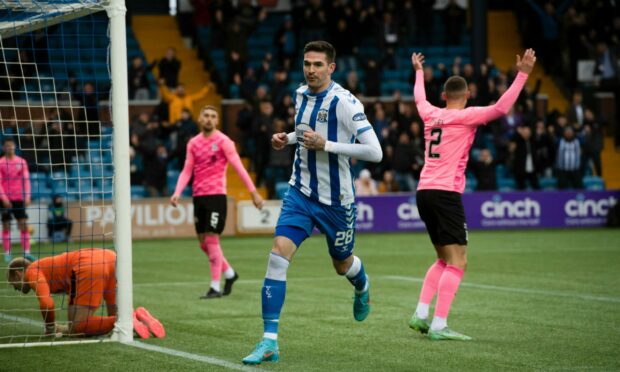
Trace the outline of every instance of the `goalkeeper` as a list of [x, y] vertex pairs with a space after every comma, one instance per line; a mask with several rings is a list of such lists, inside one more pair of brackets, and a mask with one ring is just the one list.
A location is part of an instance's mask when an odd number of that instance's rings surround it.
[[[15, 258], [10, 262], [7, 274], [9, 283], [17, 290], [27, 294], [31, 289], [36, 292], [45, 326], [45, 334], [50, 335], [58, 333], [74, 335], [79, 334], [89, 336], [107, 334], [114, 328], [117, 312], [116, 300], [115, 251], [96, 248], [86, 248], [45, 258], [32, 262], [24, 258]], [[134, 329], [141, 338], [148, 338], [151, 332], [157, 337], [164, 337], [165, 333], [163, 326], [143, 308], [138, 308], [134, 313]], [[68, 325], [57, 325], [55, 321], [55, 306], [51, 293], [64, 293], [69, 296], [68, 309]], [[101, 303], [105, 300], [108, 316], [94, 316]]]

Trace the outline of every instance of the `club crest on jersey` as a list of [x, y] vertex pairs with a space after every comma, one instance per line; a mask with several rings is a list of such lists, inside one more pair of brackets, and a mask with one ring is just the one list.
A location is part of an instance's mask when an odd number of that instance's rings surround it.
[[214, 151], [214, 152], [218, 150], [218, 148], [217, 144], [213, 143], [211, 147], [212, 147], [212, 151]]
[[353, 121], [362, 121], [366, 120], [366, 115], [362, 112], [355, 114], [352, 118]]
[[326, 123], [327, 121], [328, 116], [328, 112], [326, 109], [322, 109], [318, 111], [316, 120], [321, 123]]

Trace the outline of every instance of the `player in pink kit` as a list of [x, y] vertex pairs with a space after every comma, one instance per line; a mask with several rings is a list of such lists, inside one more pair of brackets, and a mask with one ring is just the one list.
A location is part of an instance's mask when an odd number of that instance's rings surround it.
[[[416, 74], [414, 93], [415, 102], [420, 116], [424, 122], [425, 150], [425, 162], [417, 189], [416, 199], [420, 217], [424, 222], [439, 259], [427, 270], [416, 310], [409, 322], [410, 327], [422, 333], [427, 333], [430, 340], [472, 340], [470, 337], [451, 330], [447, 325], [447, 319], [451, 305], [459, 286], [467, 264], [467, 228], [461, 196], [465, 187], [465, 170], [477, 127], [494, 120], [506, 114], [517, 98], [535, 64], [536, 58], [533, 49], [527, 49], [522, 59], [518, 54], [515, 62], [519, 72], [510, 87], [493, 106], [464, 108], [470, 95], [466, 80], [459, 76], [452, 76], [445, 83], [442, 97], [446, 102], [446, 109], [436, 108], [426, 100], [423, 72], [424, 55], [417, 53], [412, 54], [412, 61]], [[431, 324], [429, 321], [429, 305], [437, 292], [435, 313]]]
[[[234, 143], [231, 139], [216, 129], [220, 118], [214, 106], [205, 106], [201, 111], [198, 121], [201, 132], [188, 142], [184, 167], [179, 177], [175, 191], [170, 200], [171, 204], [176, 207], [181, 194], [193, 176], [192, 190], [194, 207], [195, 227], [200, 246], [209, 258], [211, 273], [211, 283], [209, 291], [200, 298], [209, 299], [229, 295], [233, 284], [239, 277], [225, 258], [221, 249], [219, 236], [224, 228], [227, 211], [226, 188], [226, 170], [229, 163], [231, 164], [251, 194], [254, 205], [261, 210], [264, 202], [242, 164]], [[220, 279], [223, 272], [226, 279], [223, 292], [220, 289]]]
[[4, 143], [4, 156], [0, 158], [0, 198], [2, 205], [2, 240], [4, 251], [4, 258], [5, 262], [10, 262], [12, 258], [11, 254], [10, 227], [11, 215], [17, 220], [21, 236], [21, 243], [25, 258], [34, 262], [36, 258], [30, 254], [30, 238], [28, 230], [26, 208], [30, 204], [31, 198], [31, 188], [29, 171], [27, 162], [22, 158], [15, 154], [16, 145], [13, 139], [6, 139]]

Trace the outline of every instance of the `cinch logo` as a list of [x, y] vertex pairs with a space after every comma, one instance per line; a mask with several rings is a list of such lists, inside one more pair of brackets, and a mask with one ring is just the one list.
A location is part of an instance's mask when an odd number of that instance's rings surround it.
[[420, 220], [420, 217], [415, 198], [411, 198], [408, 203], [404, 203], [399, 205], [397, 209], [397, 214], [400, 220]]
[[374, 221], [374, 210], [372, 206], [367, 204], [365, 204], [362, 202], [358, 202], [357, 205], [357, 218], [358, 222], [370, 222]]
[[540, 217], [541, 213], [541, 208], [538, 202], [527, 197], [523, 200], [509, 201], [502, 201], [501, 195], [494, 195], [493, 200], [484, 202], [481, 206], [481, 213], [486, 218], [525, 218]]
[[594, 199], [588, 199], [581, 193], [576, 195], [576, 197], [567, 201], [564, 207], [565, 213], [570, 217], [607, 217], [608, 209], [617, 203], [616, 197], [610, 196], [607, 198], [598, 200]]

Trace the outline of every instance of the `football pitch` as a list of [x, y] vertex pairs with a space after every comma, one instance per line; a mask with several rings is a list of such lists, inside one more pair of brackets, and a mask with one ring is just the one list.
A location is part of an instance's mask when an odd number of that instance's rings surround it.
[[[280, 321], [280, 363], [262, 363], [257, 369], [292, 371], [399, 371], [620, 370], [620, 230], [578, 230], [470, 232], [469, 266], [452, 308], [449, 323], [453, 329], [474, 337], [473, 342], [432, 342], [408, 328], [407, 322], [416, 305], [422, 279], [428, 266], [434, 261], [434, 252], [425, 233], [357, 235], [356, 254], [361, 257], [371, 280], [372, 312], [364, 322], [356, 322], [352, 315], [352, 288], [346, 279], [335, 274], [322, 236], [314, 236], [305, 242], [289, 268], [286, 299]], [[271, 245], [271, 237], [222, 238], [222, 246], [229, 261], [240, 275], [231, 296], [213, 300], [200, 300], [199, 296], [208, 289], [209, 278], [208, 260], [193, 239], [134, 241], [134, 305], [148, 308], [166, 326], [167, 338], [141, 340], [138, 347], [113, 343], [67, 346], [0, 349], [0, 371], [132, 371], [253, 370], [239, 363], [253, 348], [262, 335], [260, 290]], [[25, 312], [22, 316], [38, 320], [37, 313]], [[0, 295], [15, 293], [5, 287], [0, 289]], [[27, 303], [37, 308], [33, 294]]]

